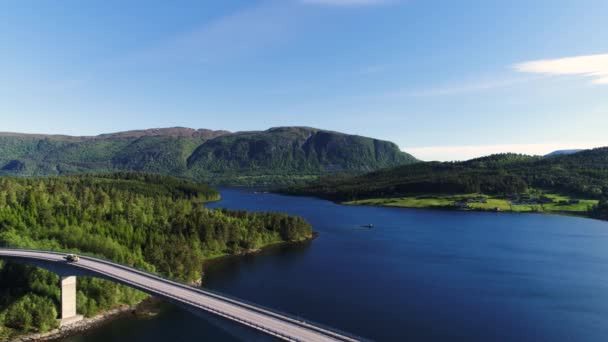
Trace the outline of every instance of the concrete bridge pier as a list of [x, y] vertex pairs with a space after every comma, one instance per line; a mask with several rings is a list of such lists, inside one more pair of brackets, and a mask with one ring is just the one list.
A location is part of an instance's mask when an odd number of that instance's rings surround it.
[[61, 308], [60, 317], [59, 321], [61, 326], [67, 325], [84, 319], [82, 315], [77, 315], [76, 308], [76, 292], [77, 276], [60, 276], [60, 280], [59, 285], [61, 292]]

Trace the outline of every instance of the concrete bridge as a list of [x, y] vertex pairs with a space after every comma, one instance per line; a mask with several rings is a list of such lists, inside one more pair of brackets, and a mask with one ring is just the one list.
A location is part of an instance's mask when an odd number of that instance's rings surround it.
[[317, 325], [296, 319], [253, 305], [167, 279], [129, 267], [98, 259], [80, 256], [80, 262], [70, 263], [64, 260], [65, 253], [60, 253], [30, 250], [0, 249], [0, 258], [36, 265], [60, 275], [61, 301], [61, 324], [67, 324], [81, 318], [76, 311], [76, 294], [77, 276], [91, 276], [109, 280], [129, 286], [173, 303], [196, 314], [202, 313], [221, 317], [264, 333], [288, 341], [316, 341], [320, 342], [331, 341], [360, 341], [361, 339], [345, 335]]

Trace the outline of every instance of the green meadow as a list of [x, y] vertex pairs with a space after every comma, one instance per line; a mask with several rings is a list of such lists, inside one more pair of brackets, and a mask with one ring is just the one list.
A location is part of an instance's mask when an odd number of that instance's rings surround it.
[[[586, 214], [590, 208], [598, 204], [598, 200], [580, 199], [558, 194], [548, 193], [542, 195], [549, 198], [554, 201], [552, 203], [524, 204], [513, 202], [507, 198], [473, 193], [471, 194], [422, 194], [403, 197], [383, 198], [376, 198], [344, 202], [344, 204], [351, 205], [367, 205], [410, 208], [430, 208], [467, 210], [490, 211], [496, 211], [497, 207], [500, 211], [511, 212], [547, 212], [581, 214]], [[466, 201], [467, 199], [480, 197], [478, 196], [482, 196], [486, 198], [485, 204], [480, 201], [468, 203], [466, 208], [458, 208], [455, 203]], [[570, 203], [571, 200], [577, 200], [579, 203]]]

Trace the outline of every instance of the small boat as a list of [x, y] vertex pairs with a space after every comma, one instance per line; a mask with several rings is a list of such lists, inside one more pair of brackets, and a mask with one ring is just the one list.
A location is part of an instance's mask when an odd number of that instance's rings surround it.
[[374, 227], [374, 225], [372, 224], [369, 224], [361, 226], [365, 228], [370, 228], [370, 229]]

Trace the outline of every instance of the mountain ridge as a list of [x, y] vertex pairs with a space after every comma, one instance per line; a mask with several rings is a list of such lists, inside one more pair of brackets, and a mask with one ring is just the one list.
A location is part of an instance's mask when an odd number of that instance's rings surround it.
[[562, 155], [567, 155], [577, 153], [585, 150], [583, 149], [564, 149], [562, 150], [557, 150], [544, 155], [544, 157], [552, 157]]
[[36, 133], [25, 133], [4, 131], [6, 132], [0, 132], [0, 137], [19, 137], [42, 138], [71, 139], [98, 139], [118, 137], [132, 137], [155, 136], [189, 137], [213, 137], [234, 133], [224, 130], [214, 130], [203, 128], [196, 129], [192, 128], [177, 126], [169, 127], [151, 128], [134, 130], [121, 131], [109, 133], [103, 133], [96, 135], [78, 135], [58, 134]]
[[284, 127], [274, 127], [264, 131], [253, 131], [231, 132], [220, 130], [196, 129], [181, 127], [157, 128], [102, 134], [95, 136], [80, 136], [29, 134], [5, 132], [0, 133], [0, 174], [26, 176], [123, 171], [151, 172], [225, 184], [254, 185], [280, 183], [287, 179], [306, 178], [337, 172], [360, 173], [387, 167], [417, 162], [414, 157], [400, 150], [394, 143], [377, 139], [308, 127], [288, 126]]

